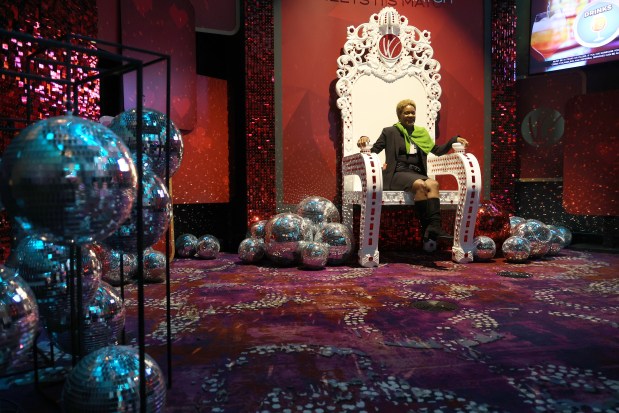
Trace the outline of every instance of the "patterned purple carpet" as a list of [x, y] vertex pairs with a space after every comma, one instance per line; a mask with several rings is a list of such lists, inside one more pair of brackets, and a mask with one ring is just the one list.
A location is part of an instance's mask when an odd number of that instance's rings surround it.
[[[234, 254], [223, 254], [216, 260], [177, 259], [172, 263], [173, 385], [168, 394], [168, 412], [583, 412], [619, 412], [619, 255], [563, 250], [559, 256], [517, 265], [498, 259], [487, 263], [455, 264], [446, 256], [394, 253], [381, 257], [385, 263], [374, 269], [344, 266], [315, 271], [259, 265], [242, 265]], [[165, 284], [145, 286], [147, 351], [166, 370]], [[135, 286], [127, 286], [126, 295], [130, 316], [126, 331], [130, 339], [135, 335]]]

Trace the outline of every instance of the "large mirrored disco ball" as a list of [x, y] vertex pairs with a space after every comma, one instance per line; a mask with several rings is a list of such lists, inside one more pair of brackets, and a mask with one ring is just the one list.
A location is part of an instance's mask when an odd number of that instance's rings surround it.
[[[36, 297], [39, 309], [40, 316], [46, 327], [52, 325], [71, 310], [70, 290], [72, 281], [75, 289], [77, 287], [77, 275], [72, 273], [78, 271], [77, 256], [71, 259], [71, 247], [42, 240], [33, 236], [29, 236], [23, 239], [17, 247], [18, 265], [16, 272], [27, 282]], [[100, 263], [94, 251], [86, 245], [80, 248], [81, 258], [82, 309], [85, 309], [94, 296], [101, 280], [102, 272]], [[76, 296], [74, 304], [78, 304]]]
[[144, 282], [151, 283], [160, 283], [165, 281], [166, 277], [166, 255], [162, 252], [152, 249], [151, 249], [144, 252], [143, 261], [143, 270]]
[[315, 224], [319, 225], [326, 223], [334, 222], [339, 223], [340, 221], [340, 215], [336, 206], [329, 200], [320, 196], [310, 196], [303, 199], [297, 206], [296, 213], [301, 216], [309, 219]]
[[327, 262], [330, 265], [340, 265], [347, 262], [352, 252], [353, 246], [352, 234], [349, 228], [343, 224], [339, 223], [326, 223], [319, 227], [317, 234], [315, 234], [314, 241], [329, 244], [329, 256]]
[[[120, 250], [110, 250], [109, 259], [109, 266], [106, 271], [102, 273], [102, 280], [103, 280], [114, 286], [124, 285], [130, 283], [137, 270], [137, 259], [136, 254], [124, 252]], [[123, 266], [121, 268], [121, 254]]]
[[552, 238], [552, 234], [549, 228], [539, 220], [529, 219], [524, 223], [519, 225], [516, 229], [515, 235], [527, 239], [531, 246], [530, 258], [538, 258], [547, 254], [550, 249], [550, 243]]
[[[85, 355], [109, 345], [117, 344], [125, 322], [125, 307], [118, 291], [111, 285], [103, 281], [99, 286], [94, 297], [83, 314], [83, 328], [81, 341], [83, 353]], [[75, 327], [71, 325], [70, 317], [66, 316], [52, 328], [48, 328], [53, 343], [66, 353], [73, 354], [78, 354], [78, 348], [73, 349], [72, 339], [72, 333]]]
[[522, 263], [526, 262], [529, 258], [531, 250], [531, 246], [528, 240], [522, 237], [516, 236], [512, 236], [507, 238], [502, 245], [502, 252], [504, 257], [506, 261], [516, 263]]
[[498, 248], [501, 245], [503, 241], [511, 235], [510, 230], [510, 219], [508, 213], [505, 212], [501, 206], [494, 202], [486, 200], [480, 202], [476, 220], [475, 237], [482, 235], [493, 239]]
[[474, 248], [473, 253], [474, 261], [488, 261], [495, 257], [496, 251], [496, 245], [494, 241], [490, 237], [484, 236], [478, 236], [474, 238]]
[[265, 250], [264, 241], [262, 238], [254, 238], [250, 237], [243, 240], [240, 244], [238, 250], [238, 256], [240, 260], [244, 263], [252, 264], [257, 263], [262, 260], [265, 254]]
[[129, 216], [135, 196], [137, 179], [135, 167], [125, 144], [109, 129], [101, 124], [73, 116], [59, 116], [40, 121], [28, 127], [12, 140], [4, 152], [0, 173], [0, 193], [8, 213], [28, 232], [41, 234], [41, 237], [55, 242], [83, 244], [105, 239]]
[[[142, 220], [143, 227], [142, 248], [150, 247], [156, 243], [162, 236], [166, 232], [172, 217], [172, 202], [165, 184], [150, 168], [144, 168], [143, 173]], [[113, 249], [117, 249], [132, 252], [137, 251], [138, 246], [137, 243], [137, 225], [139, 205], [135, 202], [132, 208], [130, 217], [121, 224], [116, 231], [103, 241]]]
[[254, 223], [250, 226], [249, 234], [248, 238], [252, 237], [253, 238], [257, 238], [264, 239], [265, 231], [265, 227], [268, 220], [261, 220]]
[[526, 219], [521, 217], [515, 216], [511, 216], [509, 217], [510, 223], [510, 234], [512, 235], [515, 233], [516, 227], [522, 223], [526, 222]]
[[146, 354], [144, 358], [145, 366], [145, 372], [146, 400], [140, 400], [139, 361], [139, 354], [137, 349], [127, 346], [108, 346], [93, 352], [82, 358], [67, 377], [63, 389], [62, 402], [65, 413], [77, 413], [92, 412], [101, 413], [124, 412], [141, 412], [141, 403], [146, 403], [145, 411], [150, 413], [165, 412], [166, 388], [165, 379], [160, 368], [153, 358]]
[[9, 369], [19, 363], [31, 350], [38, 330], [39, 314], [35, 296], [25, 280], [15, 274], [13, 270], [0, 266], [0, 374], [4, 374]]
[[192, 234], [181, 234], [175, 241], [175, 249], [177, 257], [187, 258], [194, 257], [197, 251], [198, 238]]
[[265, 227], [265, 251], [268, 258], [277, 265], [286, 266], [295, 264], [299, 259], [298, 253], [299, 241], [312, 241], [312, 232], [311, 228], [305, 220], [297, 214], [291, 213], [280, 213], [271, 218], [267, 223]]
[[[151, 158], [154, 172], [161, 178], [165, 178], [166, 168], [166, 125], [169, 118], [163, 113], [152, 109], [144, 108], [142, 112], [142, 144], [143, 152]], [[125, 142], [131, 151], [135, 153], [137, 148], [137, 112], [135, 108], [121, 113], [115, 117], [108, 127]], [[170, 119], [170, 129], [169, 176], [171, 177], [179, 168], [182, 160], [183, 152], [183, 141], [181, 132]]]
[[300, 249], [301, 263], [304, 268], [315, 270], [324, 268], [327, 264], [329, 256], [329, 245], [325, 243], [312, 241], [308, 242], [303, 241], [300, 245]]
[[220, 242], [215, 236], [208, 234], [201, 236], [198, 240], [196, 248], [196, 255], [201, 258], [206, 259], [213, 259], [218, 257], [220, 249]]

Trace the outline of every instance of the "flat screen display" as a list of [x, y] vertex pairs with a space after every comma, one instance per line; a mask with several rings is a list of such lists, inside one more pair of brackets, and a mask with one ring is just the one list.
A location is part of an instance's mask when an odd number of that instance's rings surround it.
[[619, 60], [619, 0], [531, 0], [530, 55], [529, 72], [533, 74], [583, 66], [616, 60]]

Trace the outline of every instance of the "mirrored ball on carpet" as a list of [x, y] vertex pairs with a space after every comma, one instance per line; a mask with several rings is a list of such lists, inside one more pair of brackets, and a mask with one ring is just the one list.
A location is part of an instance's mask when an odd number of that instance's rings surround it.
[[474, 261], [486, 261], [490, 260], [495, 257], [496, 251], [496, 245], [494, 241], [490, 237], [484, 236], [477, 236], [474, 240], [474, 249], [473, 251]]
[[531, 246], [528, 240], [522, 237], [516, 236], [511, 236], [505, 240], [502, 246], [502, 252], [504, 257], [508, 262], [521, 263], [526, 262], [529, 258], [531, 250]]
[[143, 270], [144, 282], [151, 283], [160, 283], [165, 281], [166, 277], [166, 256], [163, 252], [152, 249], [144, 251], [143, 262]]
[[563, 246], [564, 248], [568, 246], [572, 243], [573, 236], [571, 230], [564, 226], [559, 225], [557, 228], [559, 232], [562, 236], [564, 239], [564, 244]]
[[[144, 108], [142, 112], [142, 137], [143, 153], [147, 155], [152, 161], [152, 166], [155, 173], [161, 178], [165, 178], [166, 166], [166, 126], [168, 118], [165, 114], [154, 109]], [[117, 115], [110, 123], [109, 128], [127, 144], [131, 152], [135, 153], [137, 148], [137, 123], [138, 115], [136, 109], [131, 109]], [[181, 163], [184, 149], [182, 135], [174, 123], [170, 119], [169, 162], [170, 177], [177, 171]]]
[[31, 352], [38, 330], [39, 316], [37, 302], [34, 294], [26, 281], [16, 274], [13, 270], [0, 266], [0, 375], [4, 373], [24, 359]]
[[548, 255], [558, 255], [561, 250], [565, 245], [565, 240], [562, 234], [556, 226], [551, 225], [547, 225], [551, 232], [550, 249], [549, 247]]
[[176, 238], [175, 243], [176, 256], [184, 258], [194, 257], [197, 251], [198, 238], [192, 234], [183, 234]]
[[268, 220], [260, 220], [260, 221], [253, 223], [250, 227], [249, 234], [248, 238], [252, 237], [253, 238], [259, 238], [264, 239], [265, 231], [265, 227]]
[[340, 215], [336, 206], [329, 200], [320, 196], [310, 196], [303, 199], [297, 206], [296, 213], [302, 217], [310, 219], [315, 224], [319, 225], [324, 223], [335, 222], [340, 223]]
[[213, 259], [218, 257], [220, 250], [220, 243], [218, 239], [212, 235], [209, 234], [201, 236], [198, 240], [196, 250], [196, 255], [201, 258], [206, 259]]
[[530, 258], [539, 258], [549, 253], [552, 234], [549, 228], [544, 225], [540, 220], [530, 219], [519, 225], [516, 229], [515, 235], [526, 239], [529, 241], [531, 249]]
[[268, 258], [274, 263], [278, 265], [285, 266], [294, 264], [299, 261], [298, 250], [300, 241], [312, 241], [312, 229], [302, 217], [297, 214], [291, 213], [280, 213], [271, 218], [267, 223], [265, 227], [265, 251]]
[[510, 235], [514, 235], [517, 226], [522, 223], [526, 222], [526, 219], [521, 217], [515, 216], [511, 216], [509, 217], [510, 223]]
[[89, 354], [80, 360], [67, 377], [63, 388], [62, 403], [65, 412], [70, 413], [96, 412], [101, 413], [124, 412], [141, 412], [141, 404], [146, 403], [144, 411], [153, 413], [165, 411], [166, 396], [166, 383], [161, 369], [152, 357], [146, 354], [144, 358], [145, 372], [146, 400], [141, 400], [139, 391], [140, 383], [139, 353], [137, 349], [127, 346], [107, 346]]
[[257, 263], [261, 261], [265, 255], [264, 242], [263, 238], [251, 238], [251, 237], [243, 240], [240, 244], [238, 250], [238, 256], [240, 260], [244, 263]]
[[109, 129], [101, 124], [74, 116], [58, 116], [39, 121], [24, 129], [16, 138], [12, 139], [3, 154], [3, 159], [0, 169], [0, 193], [6, 210], [26, 232], [41, 234], [41, 238], [55, 242], [83, 244], [101, 240], [109, 236], [129, 216], [136, 193], [137, 174], [127, 146]]
[[314, 238], [314, 241], [329, 244], [329, 256], [327, 262], [330, 265], [340, 265], [347, 262], [352, 252], [353, 246], [352, 233], [346, 225], [339, 223], [327, 223], [320, 226]]
[[300, 245], [301, 262], [303, 267], [309, 269], [321, 269], [326, 266], [329, 256], [329, 245], [325, 243], [312, 241], [308, 242], [303, 241]]
[[[83, 354], [87, 354], [109, 345], [117, 344], [125, 322], [125, 306], [117, 289], [106, 282], [102, 280], [93, 299], [89, 302], [86, 310], [83, 314], [83, 326], [81, 343]], [[63, 351], [70, 354], [79, 354], [78, 349], [73, 347], [72, 340], [73, 328], [69, 315], [61, 320], [54, 328], [49, 328], [47, 332], [51, 332], [52, 341]]]

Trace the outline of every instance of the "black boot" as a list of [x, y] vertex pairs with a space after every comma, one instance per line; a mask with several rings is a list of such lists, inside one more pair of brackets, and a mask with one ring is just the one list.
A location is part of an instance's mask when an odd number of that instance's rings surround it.
[[429, 239], [436, 241], [440, 239], [444, 241], [453, 241], [453, 236], [446, 232], [441, 225], [440, 202], [440, 198], [430, 198], [427, 200], [426, 211], [426, 219], [428, 223], [424, 233], [424, 240]]
[[425, 233], [428, 226], [427, 213], [427, 200], [423, 200], [419, 201], [415, 201], [414, 206], [416, 214], [421, 225], [421, 231], [422, 237], [425, 237]]

